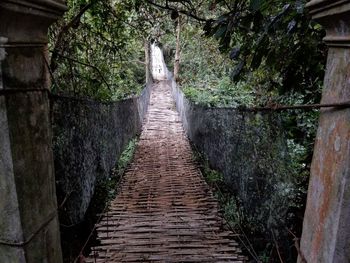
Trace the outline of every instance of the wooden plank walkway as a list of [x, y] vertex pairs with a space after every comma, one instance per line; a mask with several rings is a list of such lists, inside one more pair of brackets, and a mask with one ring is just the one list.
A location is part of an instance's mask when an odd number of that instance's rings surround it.
[[196, 165], [193, 160], [190, 145], [185, 135], [168, 86], [166, 81], [162, 81], [153, 88], [149, 108], [142, 133], [136, 151], [133, 163], [124, 176], [118, 195], [112, 202], [107, 213], [103, 217], [97, 228], [98, 235], [101, 245], [94, 248], [87, 262], [99, 263], [104, 262], [245, 262], [234, 236], [230, 231], [224, 229], [223, 221], [218, 212], [218, 204]]

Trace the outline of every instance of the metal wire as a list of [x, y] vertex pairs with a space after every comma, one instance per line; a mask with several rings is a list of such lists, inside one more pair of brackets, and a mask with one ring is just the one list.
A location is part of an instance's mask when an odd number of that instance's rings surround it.
[[44, 47], [49, 43], [9, 43], [5, 44], [0, 44], [0, 48], [40, 48]]
[[17, 88], [15, 89], [0, 89], [0, 96], [6, 96], [19, 93], [27, 93], [38, 92], [42, 92], [51, 93], [49, 89], [43, 88]]
[[[332, 108], [335, 110], [340, 110], [350, 108], [350, 101], [346, 101], [337, 103], [315, 104], [311, 104], [291, 105], [280, 105], [268, 107], [247, 107], [241, 106], [236, 109], [243, 111], [260, 112], [273, 111], [298, 110], [309, 110], [325, 108]], [[45, 88], [18, 88], [14, 89], [0, 89], [0, 96], [7, 96], [12, 94], [21, 93], [41, 92], [45, 92], [49, 93], [50, 97], [55, 97], [70, 98], [75, 100], [90, 101], [97, 101], [92, 99], [71, 96], [52, 94], [50, 90]], [[217, 109], [229, 109], [226, 107], [220, 108]]]
[[46, 220], [31, 234], [27, 240], [20, 242], [16, 241], [4, 240], [0, 240], [0, 245], [2, 245], [12, 247], [23, 247], [25, 246], [32, 241], [34, 237], [38, 235], [50, 222], [58, 216], [57, 210], [56, 210], [51, 213], [50, 214]]

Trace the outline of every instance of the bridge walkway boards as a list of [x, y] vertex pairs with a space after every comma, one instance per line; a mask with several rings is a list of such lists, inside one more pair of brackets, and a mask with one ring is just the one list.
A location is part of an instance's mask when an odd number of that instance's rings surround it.
[[141, 136], [137, 146], [133, 162], [125, 174], [117, 196], [111, 203], [108, 211], [104, 215], [97, 228], [97, 232], [100, 245], [94, 248], [87, 262], [98, 263], [111, 262], [244, 262], [244, 258], [232, 232], [225, 230], [223, 220], [219, 215], [217, 202], [194, 162], [190, 145], [186, 137], [172, 98], [170, 89], [166, 81], [162, 81], [153, 88], [149, 108]]

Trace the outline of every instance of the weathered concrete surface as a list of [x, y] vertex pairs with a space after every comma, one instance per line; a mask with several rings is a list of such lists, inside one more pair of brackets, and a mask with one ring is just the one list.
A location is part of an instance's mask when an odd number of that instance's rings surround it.
[[58, 203], [63, 202], [68, 194], [64, 208], [60, 213], [61, 223], [68, 225], [79, 223], [83, 218], [93, 196], [95, 189], [98, 184], [105, 183], [111, 174], [122, 151], [129, 141], [141, 131], [141, 124], [147, 110], [151, 88], [149, 86], [143, 90], [140, 97], [127, 99], [122, 101], [110, 103], [102, 103], [94, 101], [82, 100], [66, 97], [55, 97], [52, 101], [52, 116], [54, 136], [53, 139], [56, 177], [58, 197]]
[[185, 129], [190, 140], [208, 159], [211, 167], [223, 173], [225, 182], [238, 198], [247, 221], [254, 225], [260, 231], [270, 235], [272, 229], [284, 228], [285, 221], [293, 187], [293, 181], [288, 171], [286, 143], [282, 128], [278, 118], [272, 114], [256, 114], [232, 109], [206, 108], [195, 104], [186, 99], [183, 94], [172, 80], [173, 95]]
[[[0, 162], [0, 211], [3, 211], [0, 222], [0, 226], [1, 238], [5, 237], [9, 240], [21, 240], [23, 233], [22, 233], [18, 203], [14, 177], [12, 156], [7, 119], [5, 100], [3, 97], [0, 97], [0, 151], [1, 155]], [[24, 253], [23, 249], [6, 247], [0, 245], [0, 260], [12, 260], [9, 262], [16, 262], [14, 261], [17, 257], [20, 262], [24, 261]]]
[[[350, 230], [349, 226], [350, 216], [350, 109], [337, 110], [331, 109], [323, 109], [321, 113], [314, 151], [306, 210], [304, 219], [301, 243], [301, 251], [307, 262], [345, 263], [350, 261]], [[309, 3], [312, 16], [324, 25], [327, 31], [326, 42], [330, 47], [322, 99], [322, 103], [336, 103], [350, 100], [350, 84], [349, 80], [350, 68], [350, 1], [313, 1]], [[299, 262], [303, 262], [300, 256]]]
[[[48, 93], [39, 91], [11, 93], [0, 97], [0, 141], [1, 145], [0, 158], [0, 262], [12, 263], [16, 262], [47, 263], [62, 263], [57, 215], [56, 211], [57, 207], [51, 143], [51, 128], [49, 120], [49, 108]], [[47, 36], [47, 27], [62, 14], [65, 9], [62, 1], [27, 1], [5, 0], [0, 2], [0, 89], [47, 89], [49, 84], [48, 72], [45, 66]]]

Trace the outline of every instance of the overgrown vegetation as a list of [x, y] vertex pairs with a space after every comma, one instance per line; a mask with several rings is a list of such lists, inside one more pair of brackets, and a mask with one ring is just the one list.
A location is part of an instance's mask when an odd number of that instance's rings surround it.
[[60, 94], [67, 94], [92, 98], [108, 101], [117, 100], [134, 95], [139, 94], [145, 83], [145, 52], [144, 47], [148, 40], [147, 31], [148, 23], [141, 24], [140, 19], [144, 15], [135, 9], [135, 1], [110, 0], [106, 1], [90, 0], [69, 0], [67, 3], [69, 10], [62, 19], [50, 29], [50, 41], [51, 59], [50, 66], [53, 77], [53, 91]]
[[130, 141], [127, 146], [122, 153], [117, 163], [115, 173], [119, 175], [119, 176], [123, 175], [127, 167], [131, 162], [135, 152], [138, 139], [135, 138]]
[[[233, 83], [230, 77], [230, 73], [235, 63], [224, 54], [220, 52], [218, 42], [214, 39], [205, 37], [202, 29], [188, 22], [183, 26], [181, 46], [182, 51], [181, 56], [180, 84], [186, 96], [197, 104], [208, 106], [227, 106], [236, 107], [240, 105], [253, 106], [256, 98], [254, 94], [252, 86], [246, 82], [240, 81]], [[163, 37], [168, 49], [174, 50], [175, 39], [173, 35]]]

